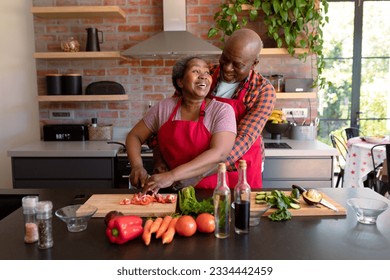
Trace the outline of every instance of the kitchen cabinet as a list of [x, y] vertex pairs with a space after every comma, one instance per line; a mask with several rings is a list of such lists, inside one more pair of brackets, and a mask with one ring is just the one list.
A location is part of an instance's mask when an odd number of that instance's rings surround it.
[[265, 159], [263, 177], [263, 188], [272, 188], [281, 189], [286, 188], [290, 189], [293, 184], [302, 186], [306, 188], [319, 188], [332, 187], [333, 177], [333, 157], [329, 156], [319, 157], [314, 157], [297, 156], [293, 157], [270, 157]]
[[[59, 6], [55, 7], [32, 7], [31, 11], [34, 16], [44, 19], [56, 19], [61, 18], [65, 19], [80, 18], [98, 18], [102, 17], [107, 18], [125, 18], [126, 16], [125, 12], [118, 6]], [[89, 59], [125, 59], [121, 55], [119, 51], [103, 51], [99, 52], [34, 52], [34, 59], [54, 59], [58, 60]], [[38, 102], [55, 102], [106, 101], [124, 101], [128, 100], [128, 94], [123, 95], [110, 95], [68, 96], [38, 96]]]
[[92, 187], [101, 188], [113, 188], [115, 185], [114, 167], [115, 161], [114, 157], [27, 157], [12, 157], [11, 162], [12, 162], [13, 188], [88, 188]]

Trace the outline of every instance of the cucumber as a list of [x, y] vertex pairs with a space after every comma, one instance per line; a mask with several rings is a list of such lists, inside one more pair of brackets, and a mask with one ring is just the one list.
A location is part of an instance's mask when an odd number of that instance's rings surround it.
[[290, 203], [289, 206], [294, 209], [300, 209], [301, 208], [299, 204], [294, 203]]

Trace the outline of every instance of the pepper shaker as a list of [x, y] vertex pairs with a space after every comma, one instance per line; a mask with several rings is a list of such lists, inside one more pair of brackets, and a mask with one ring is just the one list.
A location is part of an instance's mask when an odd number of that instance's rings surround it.
[[35, 208], [37, 203], [38, 203], [38, 196], [26, 196], [22, 198], [22, 205], [24, 217], [25, 225], [25, 233], [24, 242], [27, 243], [34, 243], [38, 241], [38, 227], [36, 221], [36, 212]]
[[52, 210], [53, 206], [51, 201], [42, 201], [37, 203], [36, 208], [36, 216], [38, 227], [38, 236], [39, 234], [38, 243], [38, 248], [41, 249], [47, 249], [53, 247], [54, 244], [52, 234]]

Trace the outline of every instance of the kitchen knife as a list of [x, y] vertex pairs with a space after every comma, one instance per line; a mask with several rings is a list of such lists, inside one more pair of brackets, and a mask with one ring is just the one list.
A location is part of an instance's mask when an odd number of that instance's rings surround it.
[[[323, 198], [322, 198], [319, 203], [324, 206], [336, 212], [340, 211], [334, 206], [334, 205]], [[298, 189], [301, 194], [306, 191], [306, 189], [300, 186], [296, 185], [292, 185], [293, 190], [294, 189]]]

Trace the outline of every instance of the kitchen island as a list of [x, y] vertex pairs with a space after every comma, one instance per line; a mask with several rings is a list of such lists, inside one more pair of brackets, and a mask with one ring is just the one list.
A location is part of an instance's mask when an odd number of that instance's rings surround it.
[[[51, 142], [39, 141], [9, 150], [7, 154], [12, 160], [13, 188], [50, 188], [55, 186], [59, 188], [70, 187], [76, 185], [80, 187], [95, 187], [112, 188], [117, 186], [115, 178], [124, 174], [118, 174], [118, 159], [125, 157], [121, 152], [121, 145], [115, 144], [109, 144], [105, 141]], [[337, 150], [317, 140], [311, 141], [293, 140], [286, 138], [279, 140], [273, 140], [265, 138], [263, 142], [271, 144], [273, 147], [265, 149], [265, 164], [263, 176], [264, 187], [271, 188], [289, 188], [293, 183], [302, 185], [306, 187], [333, 187], [333, 159], [337, 154]], [[144, 162], [150, 164], [153, 155], [149, 153], [142, 153]], [[116, 141], [124, 144], [124, 139], [120, 139]], [[280, 144], [288, 145], [287, 149]], [[34, 166], [34, 170], [31, 170], [30, 166]]]
[[[105, 235], [105, 226], [102, 218], [93, 218], [89, 223], [86, 231], [75, 233], [68, 232], [65, 224], [53, 215], [53, 231], [54, 245], [51, 249], [43, 250], [38, 249], [36, 244], [25, 244], [23, 240], [24, 234], [24, 221], [21, 207], [0, 222], [0, 260], [43, 260], [47, 259], [60, 260], [191, 260], [334, 260], [369, 260], [390, 259], [390, 209], [383, 213], [379, 218], [376, 225], [365, 225], [357, 223], [356, 217], [351, 208], [347, 206], [347, 199], [353, 197], [365, 197], [381, 199], [388, 202], [388, 200], [371, 190], [364, 188], [355, 189], [349, 188], [324, 188], [319, 190], [347, 209], [347, 215], [326, 217], [316, 216], [301, 217], [295, 216], [290, 221], [280, 222], [274, 222], [263, 216], [259, 226], [251, 227], [248, 235], [237, 235], [231, 227], [231, 236], [226, 239], [216, 239], [213, 234], [205, 234], [197, 233], [191, 237], [175, 236], [171, 244], [163, 245], [160, 240], [152, 239], [151, 244], [147, 247], [140, 238], [122, 245], [110, 244]], [[21, 197], [28, 194], [38, 194], [40, 200], [52, 200], [54, 211], [66, 205], [85, 202], [92, 194], [101, 193], [125, 193], [131, 191], [122, 189], [61, 190], [39, 189], [18, 189], [14, 190], [0, 190], [1, 195], [17, 195]], [[198, 198], [208, 197], [211, 193], [207, 191], [197, 191]]]

